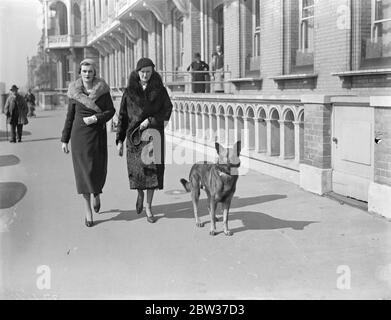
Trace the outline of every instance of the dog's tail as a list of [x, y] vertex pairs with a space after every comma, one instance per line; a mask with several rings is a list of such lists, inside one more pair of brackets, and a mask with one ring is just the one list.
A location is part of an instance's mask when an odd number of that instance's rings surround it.
[[186, 192], [190, 192], [191, 191], [190, 188], [190, 184], [187, 180], [182, 178], [181, 180], [180, 178], [180, 181], [186, 191]]

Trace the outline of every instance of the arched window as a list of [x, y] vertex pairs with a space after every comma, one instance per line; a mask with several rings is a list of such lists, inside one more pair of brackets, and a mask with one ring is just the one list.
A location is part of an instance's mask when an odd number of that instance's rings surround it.
[[67, 9], [65, 5], [65, 4], [60, 1], [59, 1], [52, 3], [49, 8], [50, 26], [48, 33], [50, 35], [64, 35], [68, 34], [68, 30]]
[[79, 5], [76, 3], [74, 3], [73, 8], [73, 29], [74, 35], [81, 35], [81, 13]]

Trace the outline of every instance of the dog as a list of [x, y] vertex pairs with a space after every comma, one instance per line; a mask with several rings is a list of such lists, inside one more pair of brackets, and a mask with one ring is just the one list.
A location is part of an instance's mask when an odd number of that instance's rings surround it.
[[189, 174], [189, 182], [185, 179], [180, 179], [181, 183], [187, 192], [191, 192], [195, 220], [197, 228], [205, 226], [200, 220], [198, 216], [198, 205], [201, 188], [205, 190], [208, 198], [208, 207], [211, 223], [210, 235], [216, 236], [216, 216], [215, 216], [217, 204], [220, 202], [222, 206], [223, 214], [224, 234], [230, 237], [233, 233], [228, 229], [228, 216], [232, 198], [235, 192], [238, 178], [238, 169], [240, 165], [240, 161], [241, 141], [237, 141], [232, 148], [225, 148], [215, 141], [215, 146], [218, 156], [218, 161], [214, 164], [206, 162], [193, 164]]

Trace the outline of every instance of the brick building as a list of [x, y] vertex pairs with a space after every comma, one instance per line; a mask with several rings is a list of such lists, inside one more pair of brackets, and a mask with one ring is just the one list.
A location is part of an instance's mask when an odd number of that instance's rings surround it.
[[[241, 135], [244, 145], [244, 156], [250, 167], [297, 184], [306, 190], [320, 194], [332, 192], [367, 202], [369, 210], [391, 218], [391, 0], [330, 0], [116, 0], [42, 0], [45, 11], [45, 49], [57, 60], [57, 83], [60, 90], [77, 77], [78, 62], [85, 57], [92, 57], [99, 61], [99, 74], [109, 82], [117, 106], [129, 74], [140, 57], [147, 56], [154, 60], [172, 96], [174, 108], [168, 131], [177, 141], [188, 141], [195, 149], [209, 152], [215, 138], [231, 145], [236, 136]], [[191, 76], [186, 70], [196, 52], [200, 53], [203, 60], [211, 65], [213, 53], [217, 44], [222, 46], [224, 53], [223, 92], [215, 92], [215, 83], [207, 84], [207, 93], [191, 93]]]

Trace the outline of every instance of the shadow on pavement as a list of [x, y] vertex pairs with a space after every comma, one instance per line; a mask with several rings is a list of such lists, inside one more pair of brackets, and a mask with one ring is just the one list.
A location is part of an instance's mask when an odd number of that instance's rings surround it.
[[[244, 226], [231, 230], [236, 233], [248, 230], [267, 230], [285, 228], [291, 228], [295, 230], [302, 230], [311, 223], [316, 223], [316, 221], [304, 221], [284, 220], [276, 218], [261, 212], [244, 211], [242, 212], [231, 212], [229, 215], [229, 220], [241, 220]], [[154, 206], [153, 211], [157, 220], [164, 219], [172, 219], [185, 218], [194, 219], [192, 203], [191, 201]], [[286, 198], [286, 195], [273, 194], [244, 198], [234, 197], [230, 209], [234, 209]], [[112, 210], [101, 212], [101, 214], [110, 213], [119, 213], [116, 216], [105, 220], [96, 221], [96, 224], [112, 221], [131, 221], [139, 219], [146, 219], [144, 211], [141, 215], [137, 215], [135, 210], [128, 210], [112, 209]], [[199, 217], [209, 216], [207, 206], [207, 199], [201, 199], [199, 203]], [[216, 214], [221, 214], [219, 207]], [[206, 224], [210, 222], [208, 218], [207, 222], [203, 219]]]
[[241, 220], [244, 226], [240, 227], [231, 229], [232, 233], [238, 233], [243, 231], [252, 230], [269, 230], [287, 228], [291, 228], [294, 230], [302, 230], [310, 224], [319, 222], [315, 221], [305, 221], [285, 220], [276, 218], [261, 212], [255, 212], [248, 211], [244, 212], [236, 212], [230, 213], [229, 221], [236, 220]]
[[51, 115], [46, 115], [40, 116], [42, 115], [38, 115], [32, 118], [36, 119], [40, 119], [49, 118], [53, 118], [53, 116]]
[[1, 155], [0, 158], [0, 167], [6, 166], [10, 166], [19, 164], [20, 163], [20, 159], [17, 156], [13, 155]]
[[[11, 135], [10, 131], [10, 127], [8, 127], [8, 140], [7, 137], [7, 132], [3, 130], [0, 130], [0, 141], [5, 141], [9, 140], [9, 139]], [[22, 135], [22, 139], [24, 136], [28, 136], [32, 134], [31, 133], [30, 131], [23, 131]]]
[[48, 141], [52, 140], [56, 140], [60, 141], [61, 137], [52, 137], [48, 138], [36, 139], [27, 140], [23, 140], [22, 139], [23, 143], [33, 142]]
[[27, 187], [22, 183], [16, 182], [0, 182], [0, 209], [7, 209], [12, 207], [22, 199], [25, 195], [27, 191]]

